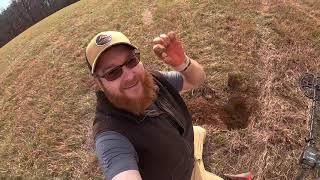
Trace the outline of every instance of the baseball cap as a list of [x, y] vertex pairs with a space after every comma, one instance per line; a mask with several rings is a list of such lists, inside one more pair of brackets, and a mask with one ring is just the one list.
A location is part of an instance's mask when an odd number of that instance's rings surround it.
[[115, 31], [104, 31], [106, 32], [101, 32], [94, 36], [89, 43], [86, 49], [86, 53], [85, 54], [88, 65], [92, 74], [94, 73], [96, 67], [97, 61], [100, 55], [109, 48], [115, 45], [121, 44], [125, 44], [137, 49], [137, 47], [132, 44], [129, 40], [123, 33]]

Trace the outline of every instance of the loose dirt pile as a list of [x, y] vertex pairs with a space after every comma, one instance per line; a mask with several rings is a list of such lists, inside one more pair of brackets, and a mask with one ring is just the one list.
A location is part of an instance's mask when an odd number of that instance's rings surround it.
[[234, 74], [229, 74], [227, 84], [227, 90], [229, 93], [229, 97], [225, 98], [218, 95], [211, 87], [205, 85], [192, 92], [188, 94], [194, 97], [188, 101], [187, 99], [187, 104], [190, 110], [195, 124], [204, 125], [204, 124], [213, 126], [219, 129], [226, 129], [230, 130], [235, 129], [244, 129], [249, 125], [250, 121], [250, 117], [254, 110], [258, 110], [259, 105], [254, 96], [259, 93], [257, 92], [252, 93], [250, 88], [249, 90], [247, 85], [245, 84], [244, 80], [242, 80]]

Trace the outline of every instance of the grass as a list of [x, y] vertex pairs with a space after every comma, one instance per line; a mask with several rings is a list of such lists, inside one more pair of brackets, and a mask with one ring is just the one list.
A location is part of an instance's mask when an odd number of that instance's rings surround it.
[[[91, 128], [95, 107], [94, 86], [84, 61], [84, 51], [87, 43], [97, 32], [108, 30], [118, 30], [124, 32], [141, 49], [143, 61], [149, 69], [168, 69], [152, 54], [152, 39], [161, 33], [175, 30], [184, 43], [187, 54], [204, 65], [208, 77], [206, 85], [190, 93], [183, 94], [195, 118], [202, 116], [202, 120], [211, 118], [210, 108], [219, 114], [214, 122], [202, 121], [201, 125], [205, 127], [208, 132], [204, 158], [207, 169], [219, 175], [226, 173], [238, 173], [251, 170], [258, 179], [292, 179], [296, 176], [298, 169], [297, 163], [304, 144], [303, 138], [307, 135], [308, 109], [309, 102], [299, 90], [297, 81], [304, 72], [317, 72], [319, 65], [320, 36], [319, 23], [320, 19], [319, 12], [320, 5], [316, 0], [292, 1], [281, 2], [277, 1], [235, 1], [229, 0], [219, 1], [178, 0], [172, 1], [163, 0], [157, 1], [115, 1], [83, 0], [61, 10], [31, 27], [0, 49], [0, 162], [0, 178], [87, 179], [103, 179], [95, 157], [91, 137]], [[247, 128], [237, 128], [230, 130], [218, 123], [228, 120], [230, 124], [241, 121], [241, 116], [235, 112], [241, 111], [242, 106], [246, 106], [249, 116]], [[142, 15], [146, 10], [152, 12], [151, 22], [145, 23]], [[213, 90], [215, 94], [212, 99], [200, 97], [201, 93], [212, 92], [207, 89]], [[196, 114], [193, 107], [198, 102], [198, 109], [208, 109], [202, 115]], [[239, 96], [245, 102], [238, 105], [232, 102]]]

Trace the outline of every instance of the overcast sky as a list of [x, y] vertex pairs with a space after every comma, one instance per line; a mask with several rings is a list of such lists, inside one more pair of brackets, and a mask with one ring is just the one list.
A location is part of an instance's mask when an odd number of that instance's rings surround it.
[[11, 0], [0, 0], [0, 10], [5, 9], [8, 7], [11, 2]]

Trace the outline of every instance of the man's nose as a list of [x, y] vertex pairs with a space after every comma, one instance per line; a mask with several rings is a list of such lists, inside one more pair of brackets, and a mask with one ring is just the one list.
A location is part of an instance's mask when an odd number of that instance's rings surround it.
[[122, 68], [123, 72], [123, 77], [125, 81], [132, 81], [130, 80], [134, 79], [134, 71], [133, 73], [132, 69], [130, 69], [125, 66], [122, 67], [123, 69]]

